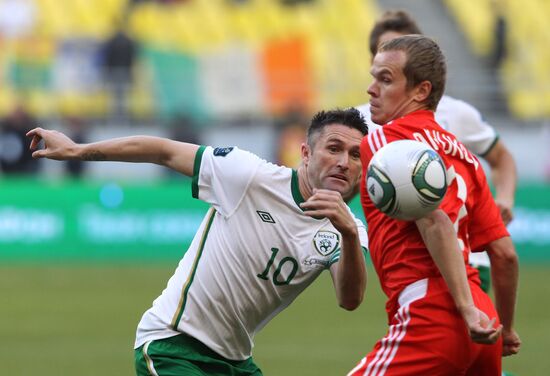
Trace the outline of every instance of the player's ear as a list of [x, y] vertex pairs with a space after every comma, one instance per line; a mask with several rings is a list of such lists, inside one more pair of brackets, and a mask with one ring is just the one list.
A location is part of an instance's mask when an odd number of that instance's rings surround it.
[[304, 164], [306, 164], [310, 161], [309, 160], [311, 154], [311, 150], [308, 144], [304, 142], [304, 143], [301, 144], [301, 157]]
[[429, 96], [431, 94], [432, 86], [431, 82], [430, 82], [426, 80], [424, 81], [423, 81], [414, 88], [415, 91], [414, 98], [417, 102], [424, 102]]

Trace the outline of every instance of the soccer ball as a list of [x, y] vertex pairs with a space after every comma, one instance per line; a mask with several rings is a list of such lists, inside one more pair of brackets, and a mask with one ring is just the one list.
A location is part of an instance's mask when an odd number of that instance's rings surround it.
[[440, 156], [428, 145], [417, 141], [409, 140], [398, 140], [384, 146], [375, 153], [369, 164], [366, 179], [366, 189], [373, 204], [382, 212], [393, 218], [403, 220], [416, 220], [437, 208], [443, 199], [447, 189], [445, 166]]

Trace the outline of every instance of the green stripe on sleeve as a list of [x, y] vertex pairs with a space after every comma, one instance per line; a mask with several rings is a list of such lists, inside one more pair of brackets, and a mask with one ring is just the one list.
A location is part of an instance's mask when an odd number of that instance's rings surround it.
[[198, 199], [199, 193], [199, 189], [198, 185], [200, 168], [204, 151], [207, 147], [201, 145], [197, 151], [195, 157], [193, 169], [192, 184], [192, 197]]
[[482, 157], [488, 156], [486, 155], [489, 154], [489, 153], [497, 143], [499, 140], [499, 135], [496, 135], [495, 139], [493, 141], [487, 149], [487, 150], [480, 154], [481, 158]]
[[340, 255], [340, 249], [338, 249], [333, 255], [330, 259], [328, 265], [329, 268], [335, 263], [338, 261], [339, 261]]
[[364, 247], [361, 247], [363, 252], [363, 255], [365, 259], [366, 262], [368, 258], [368, 249]]
[[[341, 252], [339, 248], [333, 255], [329, 261], [328, 267], [332, 266], [335, 263], [339, 261]], [[367, 261], [368, 253], [368, 249], [364, 247], [361, 247], [363, 253], [364, 259], [365, 257], [365, 262]]]

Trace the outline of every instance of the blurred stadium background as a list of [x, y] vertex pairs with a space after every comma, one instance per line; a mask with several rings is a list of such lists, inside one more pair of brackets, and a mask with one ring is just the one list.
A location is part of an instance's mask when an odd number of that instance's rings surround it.
[[[386, 8], [402, 8], [411, 12], [427, 35], [437, 38], [449, 60], [448, 93], [476, 105], [512, 151], [518, 166], [519, 182], [514, 223], [510, 227], [523, 263], [517, 327], [525, 343], [521, 355], [505, 360], [506, 368], [518, 375], [547, 375], [550, 365], [547, 352], [549, 324], [546, 276], [550, 271], [550, 34], [545, 22], [550, 15], [550, 2], [543, 0], [77, 0], [0, 0], [0, 276], [3, 302], [0, 306], [0, 356], [6, 375], [132, 375], [132, 347], [135, 325], [165, 284], [205, 212], [205, 205], [190, 198], [189, 181], [156, 166], [113, 163], [77, 164], [30, 160], [22, 134], [36, 125], [62, 130], [82, 142], [132, 134], [148, 134], [213, 145], [237, 145], [275, 162], [293, 165], [308, 117], [319, 109], [352, 106], [368, 102], [369, 62], [366, 37], [376, 17]], [[358, 312], [348, 313], [337, 309], [330, 283], [326, 276], [260, 334], [255, 358], [267, 375], [344, 375], [385, 331], [383, 301], [372, 269], [368, 297]], [[358, 214], [361, 208], [356, 200], [352, 206]]]

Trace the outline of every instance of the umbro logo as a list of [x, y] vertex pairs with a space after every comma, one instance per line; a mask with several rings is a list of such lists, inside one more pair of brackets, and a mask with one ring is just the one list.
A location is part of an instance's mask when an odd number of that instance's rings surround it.
[[272, 224], [276, 223], [270, 213], [258, 210], [257, 213], [262, 221], [268, 223], [272, 223]]

